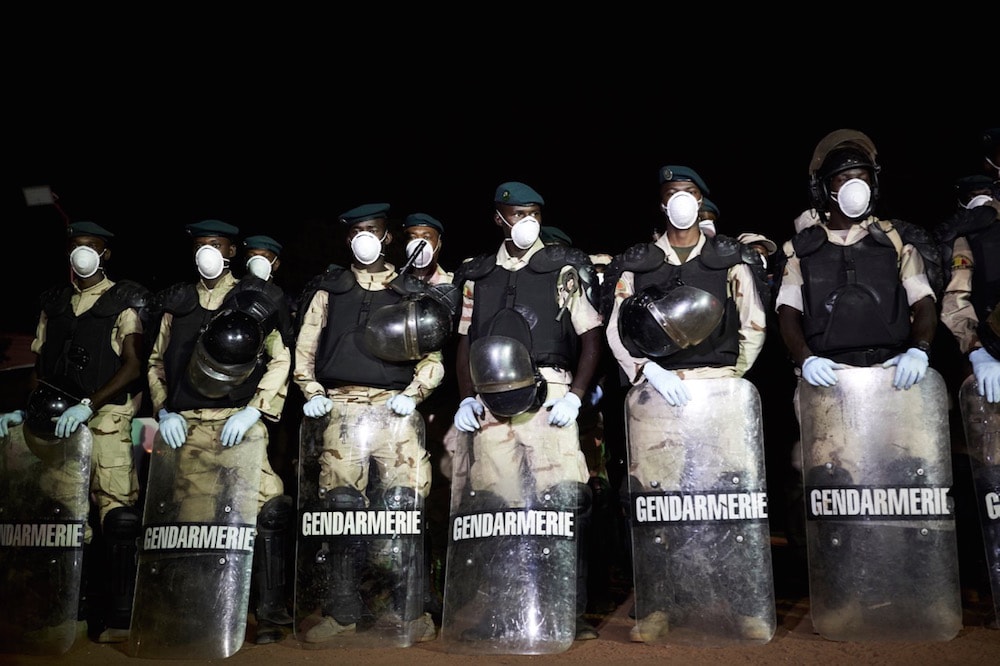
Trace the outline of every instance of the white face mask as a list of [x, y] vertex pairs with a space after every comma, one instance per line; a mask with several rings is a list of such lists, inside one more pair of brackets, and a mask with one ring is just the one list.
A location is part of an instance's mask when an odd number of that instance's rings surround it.
[[837, 192], [832, 192], [831, 197], [838, 205], [843, 214], [850, 218], [859, 218], [868, 212], [871, 199], [871, 189], [866, 181], [854, 178], [845, 182]]
[[970, 199], [968, 203], [962, 205], [967, 209], [972, 209], [986, 204], [992, 200], [992, 197], [988, 195], [978, 195]]
[[522, 218], [512, 226], [499, 211], [496, 211], [503, 221], [511, 230], [511, 241], [520, 249], [525, 250], [531, 247], [539, 237], [540, 231], [540, 224], [534, 216], [530, 215]]
[[364, 265], [369, 265], [375, 262], [381, 256], [382, 245], [385, 235], [380, 240], [374, 233], [367, 231], [361, 231], [352, 238], [351, 243], [351, 248], [355, 258], [358, 262]]
[[93, 249], [86, 246], [78, 246], [71, 251], [69, 258], [73, 272], [80, 278], [88, 278], [94, 275], [100, 269], [100, 259], [104, 252], [99, 254]]
[[214, 279], [219, 277], [223, 272], [227, 264], [220, 251], [215, 247], [208, 245], [203, 245], [197, 251], [195, 257], [195, 261], [199, 274], [205, 279]]
[[680, 191], [672, 194], [666, 205], [661, 204], [661, 208], [664, 212], [671, 223], [678, 229], [685, 230], [694, 225], [697, 220], [701, 201], [692, 194], [685, 191]]
[[407, 243], [405, 252], [408, 259], [416, 250], [417, 246], [421, 243], [423, 244], [412, 265], [417, 268], [425, 268], [431, 264], [433, 260], [436, 248], [431, 246], [430, 242], [425, 239], [419, 238], [414, 238]]
[[701, 230], [704, 234], [710, 238], [714, 237], [716, 234], [716, 230], [715, 226], [714, 221], [710, 220], [703, 220], [699, 222], [699, 226]]
[[253, 275], [265, 281], [269, 279], [272, 271], [273, 261], [269, 260], [264, 255], [253, 255], [248, 260], [246, 266], [249, 272]]

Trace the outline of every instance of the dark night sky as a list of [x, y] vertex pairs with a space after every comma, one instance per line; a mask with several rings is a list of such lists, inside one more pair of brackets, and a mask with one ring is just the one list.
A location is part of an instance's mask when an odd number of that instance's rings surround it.
[[364, 35], [318, 38], [305, 28], [288, 48], [262, 41], [259, 32], [213, 33], [208, 17], [173, 40], [135, 31], [102, 42], [94, 32], [55, 33], [50, 23], [21, 25], [46, 37], [31, 44], [31, 65], [15, 68], [6, 137], [8, 167], [2, 202], [10, 257], [31, 258], [1, 328], [32, 328], [38, 290], [59, 280], [66, 266], [59, 213], [52, 207], [25, 207], [21, 187], [49, 184], [70, 218], [95, 220], [117, 233], [111, 277], [132, 278], [156, 290], [195, 276], [185, 224], [208, 218], [224, 219], [249, 234], [270, 233], [286, 246], [277, 279], [292, 293], [329, 263], [348, 259], [336, 215], [363, 202], [388, 201], [394, 223], [410, 212], [430, 212], [446, 226], [441, 263], [454, 268], [464, 257], [496, 248], [502, 236], [491, 220], [493, 191], [503, 180], [524, 180], [547, 199], [543, 224], [559, 226], [585, 251], [616, 253], [643, 239], [664, 219], [658, 208], [657, 170], [663, 164], [686, 164], [700, 171], [720, 209], [719, 232], [760, 231], [780, 243], [791, 235], [793, 218], [807, 206], [806, 169], [815, 143], [830, 130], [851, 126], [871, 135], [883, 166], [881, 212], [931, 227], [953, 208], [951, 180], [977, 169], [980, 131], [997, 123], [995, 111], [942, 104], [955, 86], [921, 67], [929, 56], [893, 51], [868, 64], [885, 72], [879, 80], [850, 78], [857, 65], [836, 64], [825, 87], [805, 77], [788, 48], [750, 52], [735, 43], [724, 68], [689, 61], [667, 62], [654, 42], [630, 50], [570, 32], [517, 50], [517, 40], [494, 44], [489, 33], [457, 33], [440, 42], [424, 31], [420, 39], [378, 42], [378, 57]]

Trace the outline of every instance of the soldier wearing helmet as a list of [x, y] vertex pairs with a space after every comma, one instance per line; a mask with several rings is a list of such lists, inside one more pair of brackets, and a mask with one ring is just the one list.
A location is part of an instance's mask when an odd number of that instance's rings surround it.
[[[632, 495], [653, 489], [668, 492], [684, 488], [684, 477], [678, 472], [692, 466], [709, 475], [721, 471], [700, 460], [696, 442], [678, 441], [676, 447], [666, 446], [663, 433], [652, 432], [684, 418], [681, 409], [693, 399], [688, 387], [699, 385], [700, 380], [742, 378], [757, 358], [764, 344], [766, 319], [754, 272], [762, 266], [758, 253], [729, 235], [708, 231], [698, 223], [710, 190], [698, 171], [683, 165], [666, 165], [659, 169], [659, 206], [666, 218], [666, 231], [652, 243], [638, 243], [616, 257], [607, 271], [613, 277], [605, 280], [606, 338], [619, 366], [621, 379], [628, 389], [626, 401], [649, 386], [667, 402], [639, 398], [640, 407], [628, 411], [629, 480], [625, 491]], [[682, 584], [669, 578], [682, 575], [675, 572], [645, 582], [649, 585], [637, 598], [637, 622], [630, 635], [633, 641], [655, 642], [668, 637], [672, 625], [678, 623], [676, 599], [666, 587]], [[763, 589], [751, 589], [738, 577], [726, 578], [727, 595], [732, 598], [740, 636], [758, 641], [771, 635]], [[673, 567], [670, 556], [650, 549], [634, 549], [633, 556], [638, 572], [658, 561], [661, 569]], [[719, 534], [708, 528], [689, 539], [709, 552]], [[692, 572], [690, 584], [711, 585], [702, 572]], [[738, 604], [743, 595], [756, 597], [759, 602]], [[713, 464], [728, 465], [736, 461], [718, 460]]]
[[[255, 515], [259, 523], [252, 583], [257, 623], [256, 643], [280, 641], [291, 620], [289, 615], [290, 579], [272, 573], [292, 569], [273, 564], [286, 561], [290, 542], [291, 500], [268, 458], [269, 433], [263, 419], [275, 423], [281, 418], [290, 380], [292, 334], [288, 299], [280, 288], [250, 272], [239, 280], [230, 271], [230, 261], [237, 256], [240, 228], [222, 221], [209, 219], [186, 226], [199, 279], [193, 283], [178, 283], [156, 294], [156, 303], [163, 316], [149, 359], [148, 378], [152, 403], [159, 422], [158, 440], [176, 452], [178, 482], [174, 491], [180, 521], [213, 521], [217, 515], [220, 488], [200, 481], [207, 474], [233, 479], [243, 450], [259, 451], [259, 486], [247, 492], [253, 506], [241, 508]], [[241, 591], [230, 591], [231, 598], [241, 599]]]
[[[302, 447], [318, 451], [318, 476], [300, 484], [300, 504], [338, 511], [364, 508], [385, 509], [389, 502], [401, 510], [419, 511], [431, 489], [431, 459], [424, 445], [423, 422], [416, 408], [438, 388], [444, 376], [441, 348], [451, 329], [454, 308], [448, 301], [449, 283], [430, 285], [408, 273], [401, 273], [385, 256], [393, 237], [389, 229], [389, 203], [368, 203], [353, 208], [338, 216], [353, 258], [349, 269], [333, 266], [304, 293], [296, 345], [294, 379], [305, 397]], [[363, 610], [370, 602], [365, 583], [378, 559], [381, 537], [360, 545], [344, 538], [331, 539], [330, 570], [323, 574], [328, 591], [317, 602], [321, 607], [317, 624], [299, 627], [306, 643], [323, 643], [358, 636], [362, 629]], [[415, 566], [424, 556], [409, 542], [396, 549], [397, 559], [382, 565], [391, 572], [392, 608], [399, 614], [402, 644], [435, 639], [436, 631], [431, 615], [411, 603], [411, 581], [425, 581], [426, 573]], [[440, 242], [439, 234], [418, 235], [425, 245], [410, 245], [408, 252], [418, 269], [430, 266]], [[436, 232], [431, 216], [410, 219]]]

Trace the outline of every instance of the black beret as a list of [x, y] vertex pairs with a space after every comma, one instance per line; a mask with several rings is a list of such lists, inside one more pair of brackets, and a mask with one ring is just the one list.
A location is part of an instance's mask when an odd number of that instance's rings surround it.
[[114, 237], [114, 234], [96, 223], [91, 221], [78, 221], [70, 224], [67, 229], [67, 236], [70, 238], [81, 236], [90, 236], [99, 237], [108, 240]]
[[414, 213], [407, 216], [403, 223], [403, 228], [406, 228], [416, 226], [422, 226], [431, 227], [437, 230], [439, 234], [443, 234], [443, 224], [435, 218], [425, 213]]
[[240, 232], [238, 227], [218, 220], [210, 219], [187, 225], [186, 229], [193, 238], [217, 236], [227, 238], [232, 241], [235, 241]]
[[340, 223], [350, 226], [370, 219], [387, 218], [390, 207], [389, 203], [370, 203], [358, 206], [343, 213], [339, 216]]
[[263, 235], [256, 235], [245, 238], [244, 243], [245, 249], [259, 249], [268, 250], [278, 256], [282, 249], [282, 245], [277, 241], [269, 236]]
[[569, 246], [573, 245], [571, 238], [559, 228], [552, 226], [541, 226], [539, 232], [539, 236], [543, 243], [547, 245], [553, 243], [563, 244]]
[[544, 200], [541, 195], [529, 186], [523, 183], [511, 181], [503, 183], [496, 189], [494, 201], [501, 204], [517, 206], [540, 205], [544, 205]]
[[695, 184], [704, 195], [710, 193], [704, 181], [696, 171], [689, 167], [677, 165], [668, 165], [660, 168], [659, 173], [659, 183], [661, 185], [667, 182], [680, 181], [687, 181], [694, 182]]

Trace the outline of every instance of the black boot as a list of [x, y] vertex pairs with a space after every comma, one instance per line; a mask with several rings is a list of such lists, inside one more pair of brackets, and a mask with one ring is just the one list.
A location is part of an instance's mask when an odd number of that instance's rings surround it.
[[289, 496], [283, 495], [270, 499], [263, 507], [258, 517], [258, 527], [253, 564], [257, 595], [256, 618], [257, 626], [255, 644], [265, 644], [281, 641], [293, 620], [288, 611], [287, 567], [290, 560], [290, 529], [293, 513], [292, 501]]
[[104, 559], [107, 575], [107, 584], [105, 598], [103, 603], [105, 628], [98, 637], [98, 642], [107, 643], [123, 642], [128, 639], [134, 598], [137, 569], [138, 540], [141, 530], [141, 518], [133, 507], [118, 507], [108, 512], [103, 522], [102, 533]]

